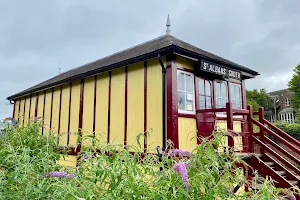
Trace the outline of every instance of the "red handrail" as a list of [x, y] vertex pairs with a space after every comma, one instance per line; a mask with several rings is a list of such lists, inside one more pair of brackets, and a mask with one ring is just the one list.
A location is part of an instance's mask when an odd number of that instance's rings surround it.
[[249, 111], [244, 109], [232, 109], [233, 113], [236, 114], [245, 115], [249, 114]]
[[288, 167], [295, 172], [298, 176], [300, 175], [300, 171], [299, 169], [289, 162], [284, 158], [278, 154], [269, 147], [262, 142], [258, 139], [255, 137], [251, 138], [263, 148], [263, 149], [271, 154], [277, 159]]
[[272, 136], [277, 139], [282, 143], [298, 154], [300, 155], [300, 149], [299, 149], [290, 143], [286, 140], [284, 139], [273, 131], [266, 127], [261, 123], [257, 121], [253, 118], [251, 118], [251, 120], [253, 123], [261, 128], [266, 132]]
[[228, 110], [225, 108], [212, 108], [210, 109], [196, 110], [197, 113], [214, 112], [225, 112]]
[[264, 138], [264, 139], [283, 154], [298, 165], [300, 166], [300, 160], [295, 157], [287, 151], [277, 144], [267, 137]]
[[265, 119], [263, 119], [263, 122], [267, 125], [272, 129], [274, 129], [277, 133], [279, 135], [282, 137], [283, 137], [288, 140], [289, 140], [289, 142], [293, 143], [296, 147], [300, 148], [300, 142], [288, 134], [283, 131], [277, 127], [275, 126], [267, 120]]

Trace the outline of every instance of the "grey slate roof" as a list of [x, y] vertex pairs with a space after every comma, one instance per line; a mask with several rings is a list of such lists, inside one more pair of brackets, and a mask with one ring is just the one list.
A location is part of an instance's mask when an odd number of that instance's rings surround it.
[[158, 52], [163, 55], [170, 51], [175, 52], [183, 52], [192, 54], [201, 58], [205, 58], [227, 66], [237, 70], [243, 71], [248, 73], [254, 76], [260, 74], [255, 71], [240, 65], [218, 56], [203, 50], [190, 44], [178, 39], [173, 36], [169, 35], [164, 35], [152, 40], [116, 53], [87, 64], [81, 66], [70, 70], [60, 74], [50, 79], [36, 85], [23, 91], [13, 95], [7, 98], [8, 100], [12, 100], [18, 97], [34, 92], [47, 88], [48, 88], [74, 80], [82, 78], [94, 74], [112, 70], [117, 68], [124, 67], [135, 62], [140, 62], [152, 58], [157, 57]]

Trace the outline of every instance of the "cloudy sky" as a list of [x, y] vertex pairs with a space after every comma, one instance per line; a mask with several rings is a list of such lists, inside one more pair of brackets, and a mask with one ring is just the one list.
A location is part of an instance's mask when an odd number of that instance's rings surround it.
[[208, 0], [177, 0], [163, 1], [159, 0], [145, 1], [130, 0], [92, 1], [59, 0], [47, 1], [12, 1], [0, 0], [0, 118], [11, 116], [12, 107], [6, 104], [6, 97], [36, 84], [58, 74], [59, 64], [64, 72], [75, 67], [165, 34], [165, 23], [168, 12], [171, 18], [171, 34], [178, 38], [223, 57], [258, 71], [262, 75], [251, 81], [246, 81], [247, 89], [260, 88], [265, 88], [269, 91], [285, 88], [292, 75], [292, 70], [300, 61], [300, 0], [294, 0]]

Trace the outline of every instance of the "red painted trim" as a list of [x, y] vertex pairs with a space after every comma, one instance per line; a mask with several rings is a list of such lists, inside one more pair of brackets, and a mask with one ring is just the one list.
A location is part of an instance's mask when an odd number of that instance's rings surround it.
[[38, 105], [39, 93], [36, 93], [36, 99], [35, 108], [35, 112], [34, 117], [37, 117], [38, 109]]
[[197, 118], [195, 114], [190, 114], [178, 113], [178, 117], [191, 118]]
[[[234, 129], [233, 124], [233, 115], [232, 104], [229, 102], [227, 102], [226, 105], [227, 113], [226, 111], [227, 119], [227, 130], [232, 130]], [[233, 137], [228, 136], [228, 146], [232, 148], [234, 147], [234, 141]]]
[[94, 78], [94, 103], [93, 118], [93, 134], [95, 137], [95, 133], [96, 119], [96, 111], [97, 95], [97, 75], [95, 75]]
[[24, 102], [23, 115], [23, 121], [22, 126], [24, 126], [24, 122], [25, 114], [26, 102], [26, 98], [25, 96]]
[[21, 107], [20, 109], [21, 102], [21, 98], [19, 98], [19, 103], [18, 114], [17, 118], [18, 116], [18, 123], [20, 119], [20, 111]]
[[174, 144], [174, 148], [179, 148], [178, 133], [178, 107], [177, 86], [177, 66], [175, 62], [175, 59], [171, 57], [167, 57], [167, 71], [166, 69], [167, 83], [167, 140], [171, 140]]
[[177, 65], [177, 69], [182, 71], [189, 72], [194, 74], [195, 72], [195, 70], [193, 70], [181, 67]]
[[[200, 105], [199, 107], [199, 86], [198, 82], [199, 80], [199, 76], [198, 78], [195, 74], [194, 79], [194, 86], [195, 102], [195, 108], [196, 110], [199, 109]], [[201, 143], [200, 138], [201, 135], [199, 130], [198, 129], [198, 125], [200, 121], [199, 120], [197, 116], [198, 115], [195, 115], [196, 120], [197, 136], [197, 144], [200, 144]], [[198, 64], [197, 60], [196, 62], [195, 60], [193, 64], [194, 66], [194, 68], [195, 70]], [[180, 118], [182, 114], [179, 114], [179, 116]], [[192, 115], [193, 117], [191, 117], [191, 118], [195, 117]]]
[[147, 135], [147, 63], [148, 65], [147, 61], [144, 61], [144, 153], [148, 152], [147, 151], [147, 138], [148, 140]]
[[54, 89], [53, 87], [51, 90], [52, 95], [51, 93], [51, 104], [50, 117], [50, 129], [52, 129], [52, 121], [53, 107], [53, 98], [54, 94], [53, 96], [54, 91], [53, 93]]
[[44, 119], [45, 109], [46, 95], [46, 90], [44, 90], [44, 96], [43, 109], [43, 117], [42, 115], [43, 119], [42, 130], [42, 136], [44, 132]]
[[81, 79], [80, 82], [80, 96], [79, 111], [79, 117], [78, 128], [78, 132], [81, 133], [83, 117], [83, 109], [84, 93], [84, 79]]
[[125, 106], [124, 110], [125, 108], [124, 117], [124, 145], [126, 149], [127, 141], [127, 113], [128, 97], [128, 68], [126, 65], [125, 70], [125, 89], [124, 87], [125, 93]]
[[15, 116], [15, 110], [16, 104], [15, 106], [16, 102], [15, 100], [14, 103], [14, 104], [12, 117], [14, 120]]
[[59, 112], [58, 127], [58, 134], [60, 134], [60, 130], [61, 118], [61, 111], [62, 97], [62, 86], [60, 86], [60, 99], [59, 108]]
[[70, 90], [69, 95], [69, 103], [68, 118], [68, 134], [67, 141], [67, 145], [69, 145], [70, 135], [70, 126], [71, 112], [71, 108], [72, 94], [72, 82], [70, 82], [70, 87], [69, 85]]
[[80, 95], [79, 112], [79, 117], [78, 128], [78, 132], [81, 138], [77, 146], [77, 152], [80, 152], [81, 151], [82, 137], [82, 130], [83, 114], [83, 109], [84, 93], [84, 79], [81, 79], [80, 82]]
[[110, 114], [111, 98], [111, 70], [109, 73], [109, 78], [108, 93], [108, 123], [107, 138], [107, 143], [111, 142], [110, 141]]
[[28, 122], [30, 122], [31, 106], [32, 93], [31, 95], [30, 93], [29, 99], [30, 97], [29, 104], [29, 115]]

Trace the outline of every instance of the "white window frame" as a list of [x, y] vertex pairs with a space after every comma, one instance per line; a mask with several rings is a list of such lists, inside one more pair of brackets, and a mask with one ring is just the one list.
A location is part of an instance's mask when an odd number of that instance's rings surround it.
[[[178, 78], [178, 74], [181, 73], [188, 75], [190, 75], [191, 76], [193, 80], [192, 81], [193, 85], [192, 83], [193, 90], [192, 88], [193, 98], [193, 111], [179, 109], [179, 105], [178, 108], [178, 113], [185, 114], [196, 114], [195, 101], [196, 97], [195, 99], [195, 77], [193, 73], [188, 72], [181, 70], [177, 69], [177, 78]], [[187, 93], [186, 87], [184, 91], [182, 90], [178, 90], [178, 86], [177, 88], [177, 94], [178, 96], [178, 92], [182, 92]], [[177, 80], [177, 87], [178, 85], [178, 79]], [[186, 96], [185, 97], [186, 99]]]
[[[243, 106], [242, 101], [242, 96], [241, 85], [236, 83], [230, 83], [230, 91], [231, 103], [233, 107], [233, 108], [238, 109], [242, 109]], [[236, 97], [236, 95], [234, 92], [234, 96], [235, 97], [231, 96], [232, 92], [232, 85], [234, 88], [234, 90], [236, 86], [237, 88], [238, 86], [240, 94], [240, 99], [238, 104]], [[233, 100], [235, 100], [235, 104], [233, 104]], [[236, 106], [238, 106], [236, 105], [241, 106], [237, 108]]]
[[286, 106], [290, 106], [290, 99], [288, 98], [285, 99], [285, 104]]
[[[215, 103], [214, 107], [216, 108], [220, 108], [218, 107], [217, 106], [217, 98], [219, 98], [217, 94], [216, 84], [218, 83], [219, 84], [225, 83], [226, 87], [226, 102], [230, 101], [229, 100], [228, 82], [223, 80], [216, 80], [213, 82], [214, 86], [213, 84], [214, 90], [214, 99]], [[216, 117], [227, 117], [227, 116], [226, 112], [218, 112], [217, 114], [216, 112]], [[226, 108], [226, 104], [225, 102], [224, 108]], [[221, 108], [223, 108], [222, 106]]]

